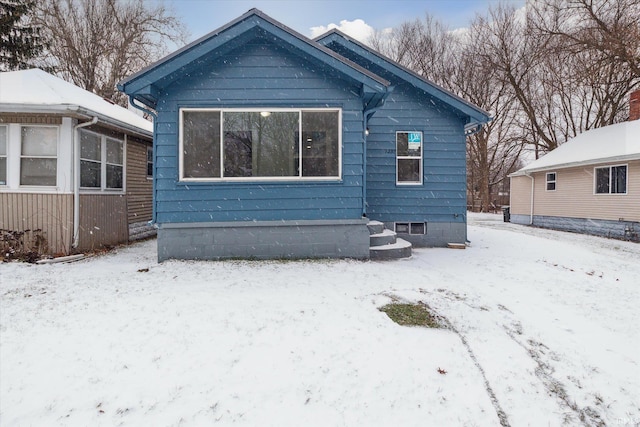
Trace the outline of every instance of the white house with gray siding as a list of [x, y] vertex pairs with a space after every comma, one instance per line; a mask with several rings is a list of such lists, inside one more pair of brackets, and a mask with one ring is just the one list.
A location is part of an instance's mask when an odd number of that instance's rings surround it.
[[0, 228], [4, 236], [20, 235], [25, 248], [51, 254], [65, 254], [128, 242], [136, 231], [152, 219], [152, 123], [137, 114], [39, 69], [0, 73]]
[[[640, 120], [632, 115], [629, 121], [587, 131], [566, 142], [554, 150], [511, 175], [510, 221], [515, 223], [632, 240], [637, 240], [640, 232]], [[640, 92], [630, 98], [632, 102], [640, 102]]]

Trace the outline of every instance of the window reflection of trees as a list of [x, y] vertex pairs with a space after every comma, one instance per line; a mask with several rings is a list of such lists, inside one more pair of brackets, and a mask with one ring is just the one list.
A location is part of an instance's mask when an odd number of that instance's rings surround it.
[[298, 142], [296, 134], [299, 128], [299, 112], [226, 112], [224, 116], [225, 160], [225, 177], [274, 176], [298, 176]]

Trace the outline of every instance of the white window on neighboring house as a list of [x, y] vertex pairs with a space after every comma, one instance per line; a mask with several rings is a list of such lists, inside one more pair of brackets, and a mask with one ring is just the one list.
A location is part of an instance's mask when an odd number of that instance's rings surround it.
[[400, 131], [396, 133], [396, 166], [397, 184], [402, 185], [422, 185], [422, 149], [423, 143], [422, 132], [414, 132]]
[[556, 189], [556, 183], [557, 177], [556, 172], [548, 172], [550, 173], [546, 173], [546, 190], [549, 191], [555, 191]]
[[119, 190], [123, 189], [124, 176], [124, 154], [123, 141], [83, 129], [80, 132], [80, 187], [84, 189], [107, 190]]
[[0, 185], [7, 185], [7, 132], [8, 134], [7, 126], [0, 126]]
[[617, 165], [615, 166], [599, 167], [595, 169], [595, 194], [627, 194], [627, 165]]
[[102, 186], [102, 139], [100, 135], [86, 131], [80, 131], [80, 188], [96, 188], [100, 189]]
[[106, 140], [106, 189], [123, 189], [124, 171], [124, 158], [123, 141], [108, 137]]
[[58, 140], [58, 127], [40, 126], [22, 126], [21, 133], [20, 185], [45, 186], [57, 186], [57, 162]]

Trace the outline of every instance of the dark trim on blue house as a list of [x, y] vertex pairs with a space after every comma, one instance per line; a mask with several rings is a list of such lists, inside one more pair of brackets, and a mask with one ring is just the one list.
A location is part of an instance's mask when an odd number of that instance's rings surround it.
[[327, 47], [337, 44], [353, 52], [369, 61], [378, 65], [392, 73], [401, 79], [411, 84], [415, 87], [451, 106], [470, 118], [468, 125], [469, 133], [473, 133], [476, 127], [480, 127], [484, 124], [492, 120], [490, 113], [476, 106], [453, 93], [426, 79], [414, 72], [378, 52], [355, 40], [337, 29], [333, 29], [314, 39], [314, 41]]
[[171, 83], [200, 59], [215, 51], [219, 54], [229, 51], [241, 45], [248, 39], [259, 35], [278, 38], [286, 43], [302, 57], [306, 56], [321, 61], [331, 68], [341, 73], [346, 77], [361, 84], [361, 95], [366, 110], [380, 105], [390, 90], [391, 83], [322, 45], [317, 43], [273, 19], [257, 9], [251, 9], [239, 18], [191, 43], [151, 65], [132, 75], [118, 83], [118, 89], [151, 108], [155, 108], [160, 90]]

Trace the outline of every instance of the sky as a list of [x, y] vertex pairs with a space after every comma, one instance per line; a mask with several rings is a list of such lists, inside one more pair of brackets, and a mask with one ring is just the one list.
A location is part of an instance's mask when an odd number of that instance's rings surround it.
[[[397, 26], [403, 22], [424, 17], [427, 12], [452, 29], [466, 27], [475, 14], [485, 12], [490, 5], [498, 3], [498, 0], [309, 0], [164, 0], [185, 23], [191, 35], [188, 41], [193, 41], [226, 24], [253, 8], [259, 9], [276, 20], [308, 37], [316, 37], [328, 29], [337, 28], [357, 39], [364, 40], [374, 29], [380, 30]], [[525, 5], [525, 0], [505, 0], [519, 7]], [[163, 0], [146, 0], [155, 3]]]

